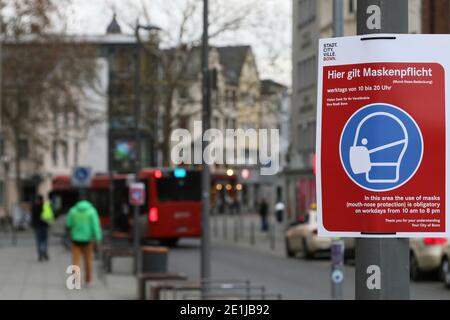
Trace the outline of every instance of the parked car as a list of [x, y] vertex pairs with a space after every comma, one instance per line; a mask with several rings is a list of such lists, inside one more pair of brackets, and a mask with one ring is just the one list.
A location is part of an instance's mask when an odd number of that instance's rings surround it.
[[[332, 238], [323, 237], [319, 237], [317, 233], [317, 211], [311, 208], [307, 213], [302, 220], [297, 221], [289, 225], [285, 233], [286, 253], [288, 257], [295, 257], [298, 253], [303, 252], [303, 256], [307, 259], [312, 259], [318, 252], [329, 252], [332, 242]], [[346, 255], [354, 255], [354, 239], [344, 239]]]
[[446, 288], [450, 288], [450, 245], [448, 242], [442, 249], [442, 255], [440, 267], [440, 273], [441, 279], [443, 282]]
[[437, 275], [439, 270], [442, 269], [443, 255], [443, 250], [448, 241], [446, 238], [412, 238], [410, 241], [410, 276], [411, 280], [418, 280], [424, 272], [429, 272], [427, 273], [433, 272]]

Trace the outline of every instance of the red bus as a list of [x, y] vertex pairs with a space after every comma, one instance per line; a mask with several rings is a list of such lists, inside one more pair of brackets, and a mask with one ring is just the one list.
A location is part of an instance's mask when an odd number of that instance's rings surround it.
[[[201, 171], [180, 168], [174, 169], [145, 169], [140, 172], [139, 180], [145, 184], [146, 202], [140, 209], [139, 227], [142, 237], [148, 239], [156, 239], [168, 245], [175, 245], [179, 238], [188, 237], [201, 237]], [[129, 195], [128, 184], [132, 181], [130, 175], [113, 175], [113, 215], [110, 208], [111, 180], [109, 175], [93, 176], [90, 187], [84, 190], [87, 199], [93, 203], [98, 210], [103, 227], [109, 227], [111, 214], [114, 218], [114, 228], [121, 227], [120, 218], [126, 214], [133, 219], [133, 209], [129, 204]], [[50, 196], [57, 215], [66, 214], [79, 198], [79, 190], [73, 187], [69, 176], [57, 176], [53, 178]]]

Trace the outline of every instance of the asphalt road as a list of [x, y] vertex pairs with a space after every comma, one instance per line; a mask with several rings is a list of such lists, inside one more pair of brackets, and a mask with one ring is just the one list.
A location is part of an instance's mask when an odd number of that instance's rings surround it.
[[[283, 299], [331, 299], [330, 264], [328, 258], [306, 261], [301, 258], [289, 259], [273, 255], [257, 252], [251, 249], [237, 247], [232, 245], [215, 243], [212, 248], [212, 279], [226, 279], [249, 280], [255, 285], [264, 285], [268, 293], [281, 294]], [[199, 279], [200, 241], [187, 239], [181, 241], [178, 247], [171, 250], [169, 258], [169, 267], [170, 271], [184, 272], [192, 279]], [[431, 299], [435, 300], [450, 299], [450, 290], [445, 289], [440, 282], [429, 279], [416, 283], [411, 283], [411, 299]], [[344, 299], [354, 299], [354, 266], [345, 266]]]

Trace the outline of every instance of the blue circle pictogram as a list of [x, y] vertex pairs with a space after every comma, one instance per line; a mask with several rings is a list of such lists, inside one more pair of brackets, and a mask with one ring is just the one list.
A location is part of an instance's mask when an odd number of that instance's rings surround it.
[[89, 175], [88, 171], [84, 168], [78, 168], [76, 171], [75, 175], [77, 179], [82, 181], [87, 179]]
[[332, 276], [331, 276], [333, 283], [341, 283], [344, 279], [344, 275], [342, 271], [340, 270], [335, 270], [332, 272]]
[[419, 127], [412, 117], [402, 109], [388, 104], [380, 103], [366, 106], [356, 111], [350, 118], [344, 127], [340, 141], [340, 158], [345, 171], [351, 180], [364, 189], [379, 192], [393, 190], [404, 184], [413, 177], [420, 165], [422, 159], [424, 148], [423, 138]]

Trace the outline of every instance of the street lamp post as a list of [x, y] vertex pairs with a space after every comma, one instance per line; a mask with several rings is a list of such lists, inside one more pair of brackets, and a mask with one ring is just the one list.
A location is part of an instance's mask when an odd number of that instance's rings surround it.
[[[210, 173], [208, 164], [203, 161], [202, 168], [202, 220], [201, 255], [201, 277], [205, 282], [202, 288], [203, 297], [205, 297], [207, 292], [207, 286], [206, 281], [208, 281], [211, 275], [210, 244], [209, 216], [210, 196]], [[205, 133], [210, 127], [211, 109], [210, 102], [211, 96], [210, 92], [209, 69], [209, 15], [208, 0], [204, 0], [203, 5], [203, 28], [202, 51], [202, 73], [203, 77], [202, 92], [203, 99], [202, 112], [202, 133]], [[202, 151], [204, 152], [207, 144], [204, 140]]]
[[[135, 29], [136, 43], [134, 56], [135, 60], [135, 74], [134, 85], [135, 99], [134, 108], [135, 142], [135, 160], [134, 164], [135, 178], [135, 182], [139, 182], [139, 175], [141, 167], [141, 134], [140, 129], [141, 107], [141, 56], [140, 54], [142, 45], [139, 34], [139, 30], [156, 31], [162, 30], [158, 27], [149, 25], [147, 26], [137, 24]], [[141, 265], [140, 240], [139, 223], [138, 223], [140, 212], [140, 207], [135, 204], [133, 215], [133, 234], [134, 262], [134, 270], [137, 274], [140, 272]]]
[[[332, 299], [341, 300], [343, 299], [343, 290], [344, 270], [343, 266], [344, 262], [345, 248], [345, 242], [341, 239], [337, 238], [332, 240], [331, 249], [331, 291]], [[333, 37], [340, 37], [344, 36], [344, 5], [343, 0], [333, 0]]]
[[[357, 300], [381, 300], [404, 299], [406, 300], [410, 298], [409, 261], [409, 238], [356, 238], [355, 276], [355, 296]], [[382, 0], [358, 0], [357, 5], [357, 34], [361, 35], [381, 33], [408, 33], [408, 0], [398, 0], [394, 1]], [[372, 290], [367, 286], [368, 269], [374, 266], [378, 267], [381, 273], [381, 286], [379, 290]], [[368, 23], [369, 19], [376, 19], [380, 21], [379, 25], [373, 27]], [[376, 10], [372, 14], [370, 9]]]

